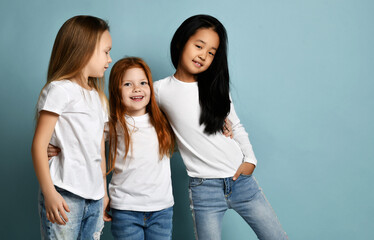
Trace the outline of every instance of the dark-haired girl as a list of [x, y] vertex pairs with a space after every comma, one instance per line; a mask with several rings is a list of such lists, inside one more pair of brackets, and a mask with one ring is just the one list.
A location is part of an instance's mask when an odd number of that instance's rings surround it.
[[[257, 161], [252, 149], [247, 133], [236, 115], [229, 93], [229, 74], [227, 60], [227, 39], [225, 27], [215, 18], [207, 15], [197, 15], [189, 18], [183, 22], [174, 35], [171, 44], [171, 58], [176, 71], [174, 75], [161, 80], [154, 83], [156, 98], [160, 107], [166, 114], [177, 138], [178, 147], [190, 178], [189, 191], [196, 238], [204, 240], [212, 239], [216, 240], [221, 238], [221, 226], [223, 216], [227, 209], [234, 209], [252, 227], [259, 239], [288, 239], [274, 212], [252, 174], [256, 165]], [[234, 139], [228, 138], [221, 134], [217, 134], [221, 129], [226, 117], [232, 122]]]

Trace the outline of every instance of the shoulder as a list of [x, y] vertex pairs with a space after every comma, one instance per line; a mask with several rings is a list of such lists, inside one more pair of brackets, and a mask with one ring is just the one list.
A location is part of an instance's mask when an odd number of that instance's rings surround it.
[[67, 105], [72, 99], [71, 95], [73, 94], [73, 82], [66, 80], [60, 81], [54, 81], [47, 84], [43, 89], [41, 93], [38, 101], [38, 105], [37, 105], [39, 110], [45, 110], [61, 114]]
[[169, 82], [170, 84], [171, 76], [155, 81], [153, 84], [153, 87], [156, 99], [156, 102], [157, 100], [158, 104], [161, 104], [160, 99], [162, 94], [162, 90], [166, 84], [167, 85]]
[[157, 88], [168, 78], [163, 78], [165, 79], [161, 79], [153, 82], [153, 84], [154, 88], [158, 87]]
[[77, 84], [76, 84], [69, 80], [61, 80], [57, 81], [54, 81], [48, 84], [47, 84], [46, 88], [47, 90], [56, 89], [54, 90], [60, 89], [58, 90], [67, 93], [65, 94], [70, 94], [72, 91], [77, 90]]
[[62, 87], [69, 88], [74, 87], [75, 84], [72, 81], [68, 80], [60, 80], [56, 81], [52, 81], [51, 83], [48, 84], [52, 86]]
[[170, 83], [171, 79], [171, 76], [155, 81], [153, 84], [153, 86], [156, 92], [157, 92], [164, 86]]
[[43, 93], [46, 95], [64, 95], [66, 94], [67, 96], [72, 88], [72, 82], [68, 80], [61, 80], [59, 81], [53, 81], [47, 84], [43, 89]]

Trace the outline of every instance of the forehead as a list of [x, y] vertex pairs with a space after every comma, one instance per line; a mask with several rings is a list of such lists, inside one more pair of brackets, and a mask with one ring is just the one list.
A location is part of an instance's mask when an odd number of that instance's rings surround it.
[[133, 67], [135, 68], [130, 68], [126, 70], [122, 80], [124, 81], [139, 80], [147, 79], [146, 75], [143, 69], [138, 67]]
[[210, 29], [203, 28], [196, 31], [196, 33], [190, 37], [189, 41], [199, 41], [204, 43], [212, 47], [217, 48], [218, 48], [219, 44], [219, 37], [217, 33], [212, 29], [208, 28]]
[[99, 43], [100, 41], [100, 45], [105, 46], [111, 46], [112, 44], [112, 39], [110, 34], [108, 30], [104, 31], [100, 38]]

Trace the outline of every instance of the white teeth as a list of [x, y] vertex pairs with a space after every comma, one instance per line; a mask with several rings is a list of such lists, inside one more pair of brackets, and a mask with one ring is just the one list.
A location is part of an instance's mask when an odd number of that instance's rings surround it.
[[140, 96], [142, 97], [129, 97], [132, 99], [142, 99], [144, 97]]
[[195, 61], [193, 62], [200, 67], [203, 66], [201, 64]]

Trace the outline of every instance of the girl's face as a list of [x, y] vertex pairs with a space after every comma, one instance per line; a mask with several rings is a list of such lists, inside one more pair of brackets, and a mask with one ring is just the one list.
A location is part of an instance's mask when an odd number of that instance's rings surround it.
[[211, 64], [214, 58], [216, 52], [219, 46], [219, 36], [214, 30], [210, 29], [203, 28], [198, 30], [197, 30], [195, 34], [191, 36], [185, 45], [178, 65], [177, 72], [181, 73], [184, 75], [195, 75], [203, 72], [207, 70]]
[[146, 114], [146, 108], [150, 100], [151, 93], [147, 77], [143, 69], [138, 67], [134, 68], [131, 68], [126, 71], [124, 76], [122, 80], [121, 88], [122, 96], [122, 100], [126, 108], [126, 114], [133, 116], [140, 116]]
[[112, 40], [109, 31], [105, 31], [100, 38], [100, 39], [93, 54], [85, 68], [83, 70], [84, 76], [88, 78], [89, 77], [96, 77], [100, 78], [104, 76], [104, 72], [108, 67], [112, 60], [109, 53], [111, 49], [112, 45]]

